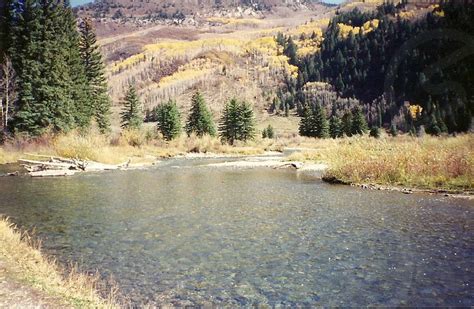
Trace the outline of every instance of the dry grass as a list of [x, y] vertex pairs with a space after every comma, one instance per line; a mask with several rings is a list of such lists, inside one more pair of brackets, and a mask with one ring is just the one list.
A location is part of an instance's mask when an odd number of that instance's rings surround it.
[[375, 139], [367, 137], [356, 137], [337, 140], [314, 140], [313, 145], [307, 141], [299, 144], [314, 149], [291, 155], [289, 159], [294, 160], [308, 160], [328, 163], [330, 168], [326, 176], [350, 183], [369, 183], [385, 185], [405, 186], [417, 188], [432, 189], [468, 190], [474, 189], [474, 135], [469, 134], [456, 137], [434, 137], [414, 138], [406, 136], [394, 138], [386, 137], [379, 139]]
[[66, 305], [70, 305], [80, 308], [117, 308], [113, 289], [106, 300], [101, 297], [97, 289], [99, 285], [99, 281], [97, 276], [91, 276], [79, 273], [73, 269], [66, 277], [62, 275], [64, 272], [55, 261], [47, 258], [40, 251], [38, 245], [34, 244], [27, 235], [18, 231], [13, 224], [4, 218], [0, 218], [0, 258], [9, 271], [20, 281], [48, 296], [53, 297]]
[[21, 157], [27, 157], [28, 153], [84, 159], [111, 164], [123, 163], [130, 159], [132, 163], [139, 164], [153, 163], [159, 158], [166, 158], [189, 153], [198, 153], [236, 155], [254, 155], [261, 154], [267, 150], [274, 150], [279, 147], [274, 140], [257, 140], [245, 143], [237, 143], [233, 146], [222, 144], [218, 138], [208, 136], [198, 137], [193, 135], [188, 137], [184, 134], [170, 142], [164, 141], [152, 127], [139, 131], [124, 131], [117, 135], [109, 137], [95, 133], [83, 134], [76, 132], [54, 136], [50, 135], [34, 140], [19, 142], [15, 140], [0, 148], [0, 164], [17, 162]]

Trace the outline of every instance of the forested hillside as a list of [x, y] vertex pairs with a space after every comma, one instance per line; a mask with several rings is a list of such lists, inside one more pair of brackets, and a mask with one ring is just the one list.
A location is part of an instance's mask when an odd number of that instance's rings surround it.
[[340, 118], [358, 106], [363, 109], [370, 127], [395, 126], [400, 130], [416, 132], [423, 125], [427, 132], [438, 135], [442, 132], [463, 132], [470, 129], [473, 107], [474, 76], [472, 70], [474, 63], [472, 34], [474, 34], [474, 7], [468, 4], [463, 5], [453, 2], [437, 6], [432, 6], [433, 10], [423, 15], [408, 14], [403, 10], [404, 6], [382, 5], [372, 12], [362, 12], [357, 9], [336, 15], [330, 22], [324, 33], [324, 40], [318, 51], [304, 57], [296, 58], [297, 47], [292, 38], [280, 34], [277, 40], [286, 54], [298, 68], [298, 79], [288, 79], [279, 96], [284, 108], [297, 108], [299, 115], [304, 116], [305, 106], [323, 105], [329, 116]]

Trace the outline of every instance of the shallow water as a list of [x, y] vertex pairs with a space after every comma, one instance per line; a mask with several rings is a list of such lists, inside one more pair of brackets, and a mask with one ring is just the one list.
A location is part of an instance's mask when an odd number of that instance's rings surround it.
[[169, 160], [152, 169], [79, 175], [70, 178], [36, 179], [25, 177], [0, 178], [0, 212], [9, 216], [22, 227], [30, 229], [35, 227], [45, 249], [65, 263], [71, 261], [78, 262], [85, 271], [99, 270], [104, 277], [112, 276], [118, 283], [123, 293], [129, 296], [136, 305], [144, 303], [252, 305], [366, 305], [473, 306], [474, 250], [474, 203], [468, 201], [429, 195], [406, 195], [399, 193], [362, 190], [355, 188], [325, 184], [312, 175], [299, 173], [291, 170], [214, 168], [199, 166], [217, 160]]

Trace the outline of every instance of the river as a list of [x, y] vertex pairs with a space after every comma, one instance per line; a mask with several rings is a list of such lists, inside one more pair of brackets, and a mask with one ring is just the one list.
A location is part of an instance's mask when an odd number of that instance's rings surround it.
[[133, 304], [213, 305], [247, 306], [251, 305], [290, 306], [364, 306], [368, 305], [473, 306], [474, 250], [474, 202], [448, 197], [365, 190], [323, 183], [317, 175], [289, 170], [265, 168], [245, 169], [208, 167], [204, 165], [223, 159], [172, 159], [150, 169], [83, 174], [67, 178], [32, 179], [25, 176], [0, 178], [0, 211], [25, 229], [35, 229], [45, 251], [65, 264], [76, 262], [84, 272], [99, 271], [104, 278], [112, 277], [118, 284], [122, 293], [130, 298]]

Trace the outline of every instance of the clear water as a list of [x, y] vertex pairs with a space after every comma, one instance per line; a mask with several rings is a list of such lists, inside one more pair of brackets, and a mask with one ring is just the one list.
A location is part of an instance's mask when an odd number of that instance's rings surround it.
[[118, 283], [123, 293], [131, 298], [134, 304], [217, 305], [245, 306], [254, 305], [334, 305], [353, 306], [366, 305], [473, 306], [474, 250], [474, 203], [468, 201], [429, 195], [406, 195], [399, 193], [363, 190], [344, 186], [327, 185], [311, 175], [288, 170], [259, 169], [243, 170], [228, 168], [221, 169], [200, 166], [209, 160], [171, 160], [153, 169], [80, 175], [69, 178], [45, 179], [32, 179], [25, 177], [0, 178], [0, 212], [8, 215], [24, 228], [35, 228], [46, 250], [64, 263], [71, 261], [79, 263], [84, 271], [99, 270], [104, 277], [112, 276]]

